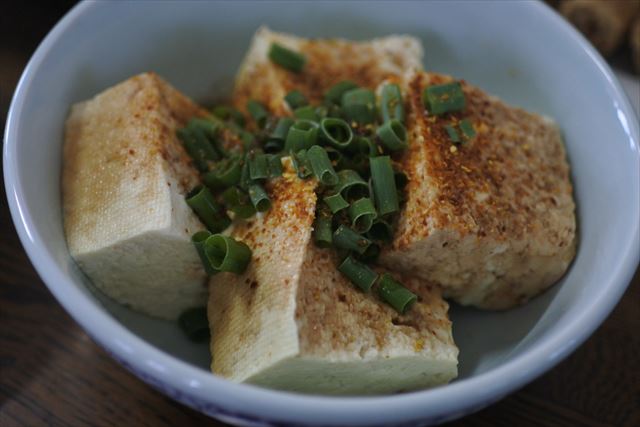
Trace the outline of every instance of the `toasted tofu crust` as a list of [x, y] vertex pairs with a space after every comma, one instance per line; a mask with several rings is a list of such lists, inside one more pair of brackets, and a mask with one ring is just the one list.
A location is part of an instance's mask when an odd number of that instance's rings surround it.
[[[263, 26], [256, 32], [249, 50], [240, 68], [236, 81], [233, 98], [237, 108], [244, 109], [247, 101], [253, 99], [260, 101], [276, 114], [285, 115], [291, 113], [283, 99], [288, 92], [295, 89], [302, 91], [312, 104], [320, 103], [326, 90], [342, 80], [350, 80], [361, 86], [373, 89], [384, 79], [393, 76], [400, 76], [410, 69], [422, 67], [422, 45], [417, 39], [407, 36], [392, 36], [360, 42], [349, 41], [342, 39], [305, 39], [285, 34], [273, 32]], [[268, 57], [269, 46], [274, 42], [304, 54], [307, 60], [303, 72], [297, 74], [286, 70], [270, 61]]]
[[62, 184], [65, 234], [71, 255], [98, 288], [121, 303], [148, 314], [165, 318], [175, 318], [186, 308], [203, 304], [206, 299], [205, 275], [195, 250], [190, 241], [190, 235], [203, 227], [183, 200], [186, 192], [198, 184], [198, 176], [175, 133], [177, 128], [181, 127], [192, 117], [206, 114], [197, 105], [151, 72], [134, 77], [103, 92], [92, 99], [73, 106], [66, 124]]
[[289, 165], [283, 178], [275, 180], [269, 189], [273, 205], [267, 213], [234, 229], [232, 235], [253, 248], [253, 258], [248, 270], [240, 276], [219, 274], [211, 277], [208, 313], [213, 333], [211, 348], [213, 356], [212, 371], [234, 381], [246, 382], [287, 390], [311, 393], [342, 394], [371, 394], [413, 389], [445, 383], [457, 375], [457, 351], [453, 342], [450, 323], [447, 317], [448, 304], [441, 299], [439, 290], [418, 280], [406, 279], [407, 286], [419, 292], [422, 298], [406, 315], [401, 316], [375, 296], [361, 293], [337, 271], [335, 258], [331, 251], [317, 248], [311, 238], [316, 201], [314, 180], [299, 180]]
[[[575, 210], [568, 166], [560, 132], [552, 120], [508, 105], [463, 81], [467, 105], [462, 112], [440, 117], [426, 114], [421, 98], [424, 87], [452, 81], [450, 76], [419, 72], [407, 76], [406, 85], [410, 147], [401, 159], [402, 166], [409, 178], [406, 204], [402, 212], [394, 242], [380, 257], [382, 265], [421, 276], [442, 286], [445, 295], [461, 303], [489, 309], [506, 309], [525, 302], [551, 285], [564, 274], [575, 254]], [[453, 146], [444, 127], [451, 119], [455, 122], [465, 118], [471, 121], [477, 133], [473, 140], [458, 147]]]

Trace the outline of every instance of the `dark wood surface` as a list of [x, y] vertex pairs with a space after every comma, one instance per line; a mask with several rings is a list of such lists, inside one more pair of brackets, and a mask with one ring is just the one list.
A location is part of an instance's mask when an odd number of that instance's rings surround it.
[[[87, 336], [54, 299], [33, 269], [19, 242], [10, 217], [3, 186], [0, 196], [0, 426], [188, 426], [192, 425], [215, 426], [223, 425], [161, 395], [123, 369]], [[631, 285], [614, 311], [594, 335], [566, 360], [543, 376], [500, 402], [480, 412], [450, 424], [456, 426], [640, 426], [640, 274], [636, 273]], [[40, 40], [69, 6], [71, 2], [50, 2], [56, 5], [5, 3], [0, 14], [0, 118], [3, 124], [13, 89], [26, 62]]]

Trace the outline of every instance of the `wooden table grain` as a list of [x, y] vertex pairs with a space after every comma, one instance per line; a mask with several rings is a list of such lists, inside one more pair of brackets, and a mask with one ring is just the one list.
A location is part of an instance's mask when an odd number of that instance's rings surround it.
[[[3, 184], [0, 196], [0, 427], [21, 426], [219, 426], [223, 425], [163, 396], [139, 380], [115, 362], [83, 332], [54, 299], [35, 272], [19, 242], [9, 214]], [[489, 408], [450, 424], [458, 426], [640, 426], [640, 275], [638, 271], [622, 300], [601, 327], [573, 354], [545, 375]], [[26, 5], [18, 2], [6, 2], [0, 15], [0, 118], [3, 123], [13, 89], [26, 62], [40, 40], [73, 2], [65, 1]]]

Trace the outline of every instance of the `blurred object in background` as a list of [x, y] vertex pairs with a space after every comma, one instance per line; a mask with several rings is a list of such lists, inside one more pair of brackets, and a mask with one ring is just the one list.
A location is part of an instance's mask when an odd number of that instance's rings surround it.
[[562, 0], [558, 7], [561, 14], [583, 33], [604, 56], [609, 56], [617, 50], [626, 40], [634, 18], [640, 11], [640, 0]]
[[638, 13], [633, 21], [631, 29], [629, 33], [629, 45], [630, 45], [633, 64], [636, 72], [640, 74], [640, 13]]

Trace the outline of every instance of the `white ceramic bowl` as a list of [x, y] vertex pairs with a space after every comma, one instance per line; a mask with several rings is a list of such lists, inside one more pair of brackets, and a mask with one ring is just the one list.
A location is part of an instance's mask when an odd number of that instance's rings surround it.
[[[522, 2], [293, 3], [203, 2], [103, 2], [79, 4], [53, 29], [35, 53], [21, 79], [12, 103], [5, 134], [4, 169], [8, 198], [17, 230], [32, 262], [56, 298], [86, 331], [128, 369], [166, 394], [212, 416], [235, 423], [262, 425], [271, 424], [375, 425], [433, 423], [471, 413], [503, 397], [559, 362], [597, 327], [620, 298], [639, 260], [639, 157], [637, 120], [610, 69], [585, 40], [542, 3]], [[59, 184], [64, 120], [72, 103], [83, 100], [134, 74], [153, 69], [178, 88], [198, 100], [229, 93], [232, 78], [254, 30], [261, 24], [306, 36], [340, 36], [362, 38], [403, 32], [422, 38], [426, 50], [426, 68], [462, 77], [511, 103], [555, 117], [565, 134], [578, 206], [580, 241], [576, 260], [562, 282], [526, 306], [500, 314], [453, 307], [454, 335], [460, 349], [460, 377], [448, 386], [400, 395], [363, 398], [331, 398], [283, 393], [225, 381], [208, 373], [207, 345], [193, 345], [184, 340], [173, 324], [151, 320], [125, 310], [89, 290], [87, 282], [69, 257], [63, 234]]]

